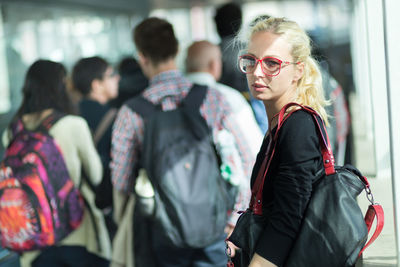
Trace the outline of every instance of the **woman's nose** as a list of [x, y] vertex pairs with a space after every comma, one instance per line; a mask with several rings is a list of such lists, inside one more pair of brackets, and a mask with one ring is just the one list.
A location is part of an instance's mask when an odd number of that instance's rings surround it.
[[257, 62], [257, 64], [253, 72], [254, 75], [258, 77], [262, 77], [265, 76], [264, 71], [263, 73], [262, 67], [260, 62]]

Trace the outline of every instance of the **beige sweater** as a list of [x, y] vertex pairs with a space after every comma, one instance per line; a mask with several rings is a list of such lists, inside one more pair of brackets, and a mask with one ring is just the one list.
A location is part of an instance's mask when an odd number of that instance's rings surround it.
[[[68, 115], [59, 120], [49, 131], [62, 151], [69, 173], [76, 186], [80, 185], [81, 175], [81, 167], [92, 183], [97, 186], [100, 182], [102, 177], [102, 167], [100, 159], [94, 146], [89, 128], [85, 120], [79, 116]], [[100, 210], [94, 205], [94, 194], [84, 182], [81, 191], [93, 211], [101, 245], [101, 249], [99, 252], [92, 221], [87, 207], [85, 211], [82, 223], [78, 228], [62, 241], [60, 245], [77, 245], [86, 247], [89, 251], [105, 258], [109, 259], [111, 255], [111, 246], [104, 219]], [[36, 258], [40, 251], [25, 252], [21, 258], [21, 266], [24, 267], [30, 266], [31, 261]], [[37, 122], [25, 122], [27, 129], [33, 129], [37, 126]], [[3, 144], [7, 145], [9, 143], [8, 134], [6, 130], [3, 135]]]

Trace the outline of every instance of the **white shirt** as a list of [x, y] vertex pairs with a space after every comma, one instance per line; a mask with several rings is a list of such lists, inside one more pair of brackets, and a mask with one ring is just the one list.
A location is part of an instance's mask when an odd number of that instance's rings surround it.
[[208, 73], [204, 72], [197, 72], [193, 73], [187, 74], [187, 78], [196, 84], [209, 86], [210, 88], [214, 88], [220, 92], [226, 99], [230, 106], [233, 112], [236, 121], [239, 126], [242, 133], [251, 149], [251, 153], [255, 158], [260, 148], [262, 143], [263, 137], [261, 130], [256, 121], [251, 107], [241, 93], [234, 89], [221, 83], [217, 83], [212, 75]]

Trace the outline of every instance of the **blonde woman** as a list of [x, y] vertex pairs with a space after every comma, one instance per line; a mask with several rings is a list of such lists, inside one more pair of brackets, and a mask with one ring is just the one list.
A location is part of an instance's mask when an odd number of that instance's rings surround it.
[[[283, 18], [270, 18], [258, 21], [252, 26], [247, 42], [247, 49], [239, 58], [239, 66], [241, 71], [246, 74], [249, 88], [253, 97], [263, 101], [268, 116], [270, 133], [264, 140], [254, 166], [251, 181], [252, 188], [265, 156], [269, 143], [274, 144], [270, 137], [275, 133], [277, 124], [276, 114], [288, 103], [293, 102], [309, 106], [316, 110], [327, 124], [327, 115], [324, 107], [327, 103], [324, 99], [320, 72], [317, 64], [311, 56], [310, 39], [297, 23]], [[305, 209], [311, 195], [313, 181], [316, 177], [316, 173], [323, 168], [318, 136], [312, 116], [305, 111], [297, 110], [289, 117], [280, 131], [274, 155], [264, 183], [262, 205], [266, 224], [260, 235], [253, 255], [244, 255], [243, 250], [241, 256], [243, 266], [257, 267], [262, 266], [283, 266], [297, 235], [299, 231]], [[234, 254], [232, 243], [229, 243]]]

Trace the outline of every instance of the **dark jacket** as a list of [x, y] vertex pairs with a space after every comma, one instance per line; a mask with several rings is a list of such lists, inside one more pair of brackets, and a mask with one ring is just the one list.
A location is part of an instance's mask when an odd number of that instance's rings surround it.
[[[96, 190], [96, 205], [100, 208], [112, 207], [112, 188], [110, 176], [110, 170], [109, 165], [111, 158], [110, 154], [111, 146], [112, 122], [104, 133], [102, 137], [96, 145], [97, 150], [100, 156], [102, 163], [104, 172], [103, 173], [103, 178], [101, 183]], [[86, 120], [93, 135], [96, 130], [98, 126], [101, 122], [105, 114], [112, 108], [108, 105], [104, 105], [96, 101], [88, 99], [84, 99], [80, 101], [79, 106], [80, 115]]]

